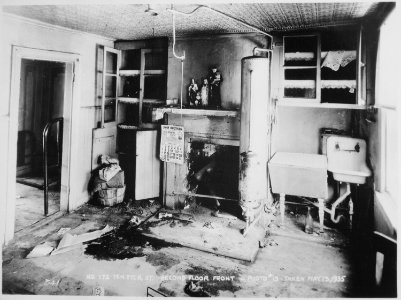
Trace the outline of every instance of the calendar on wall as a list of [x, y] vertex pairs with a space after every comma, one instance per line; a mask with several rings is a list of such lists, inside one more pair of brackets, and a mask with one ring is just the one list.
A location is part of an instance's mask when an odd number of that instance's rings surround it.
[[168, 125], [161, 125], [161, 134], [160, 155], [160, 159], [165, 162], [181, 164], [185, 163], [184, 162], [184, 127], [180, 126]]

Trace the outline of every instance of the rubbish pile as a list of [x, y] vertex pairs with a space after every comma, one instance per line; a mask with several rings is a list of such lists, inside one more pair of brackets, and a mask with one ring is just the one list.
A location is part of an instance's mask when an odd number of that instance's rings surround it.
[[125, 193], [124, 172], [119, 165], [118, 159], [110, 157], [106, 155], [101, 155], [99, 158], [100, 166], [92, 172], [91, 179], [89, 185], [89, 191], [92, 198], [97, 204], [104, 206], [112, 206], [116, 204], [121, 203], [124, 199]]
[[204, 287], [201, 286], [199, 281], [192, 281], [192, 280], [188, 282], [187, 283], [184, 288], [184, 292], [190, 296], [193, 297], [211, 297], [211, 295], [202, 288]]
[[77, 235], [73, 235], [68, 232], [70, 228], [61, 228], [58, 233], [63, 232], [61, 240], [57, 243], [58, 242], [54, 242], [46, 241], [34, 247], [30, 253], [28, 254], [26, 258], [30, 258], [41, 257], [51, 255], [55, 255], [66, 252], [76, 249], [86, 249], [86, 242], [90, 241], [95, 240], [108, 233], [115, 229], [107, 224], [103, 229], [81, 234]]

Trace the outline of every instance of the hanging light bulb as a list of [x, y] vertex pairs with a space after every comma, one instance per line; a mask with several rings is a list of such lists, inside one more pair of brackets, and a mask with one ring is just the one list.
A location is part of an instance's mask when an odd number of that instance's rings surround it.
[[156, 12], [156, 10], [149, 4], [148, 3], [148, 7], [145, 11], [145, 12], [150, 14], [152, 16], [158, 16], [158, 12]]

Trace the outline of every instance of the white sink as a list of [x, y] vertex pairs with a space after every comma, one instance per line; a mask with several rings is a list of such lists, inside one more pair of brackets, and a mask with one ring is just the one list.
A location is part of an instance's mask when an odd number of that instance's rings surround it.
[[328, 170], [333, 173], [333, 178], [338, 181], [359, 184], [364, 184], [369, 176], [371, 176], [371, 172], [366, 163], [366, 142], [362, 139], [339, 136], [330, 136], [327, 140], [327, 148]]

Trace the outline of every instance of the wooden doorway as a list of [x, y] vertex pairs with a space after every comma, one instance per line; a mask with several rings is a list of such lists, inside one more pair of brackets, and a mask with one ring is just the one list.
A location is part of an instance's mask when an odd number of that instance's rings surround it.
[[76, 132], [76, 122], [73, 122], [73, 116], [78, 114], [79, 110], [79, 81], [77, 77], [79, 68], [79, 55], [77, 54], [13, 46], [13, 52], [11, 82], [10, 109], [10, 122], [8, 138], [8, 149], [9, 157], [7, 167], [8, 180], [6, 194], [5, 242], [6, 243], [13, 238], [15, 229], [16, 183], [15, 179], [17, 175], [18, 121], [21, 86], [23, 60], [36, 60], [61, 63], [65, 66], [64, 81], [64, 99], [62, 107], [64, 123], [62, 134], [64, 138], [62, 143], [61, 172], [60, 212], [64, 212], [68, 210], [69, 204], [71, 166], [70, 161], [72, 145], [71, 138], [73, 136], [72, 132]]
[[63, 110], [65, 83], [65, 63], [39, 60], [23, 59], [21, 63], [20, 97], [19, 101], [18, 118], [16, 197], [16, 210], [15, 233], [59, 211], [60, 207], [60, 195], [63, 129]]

